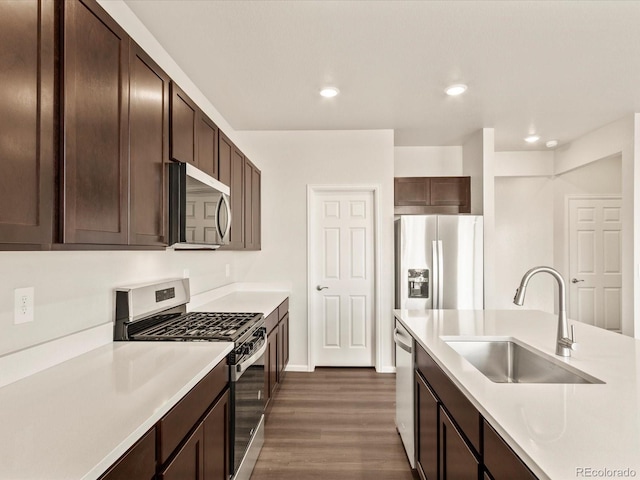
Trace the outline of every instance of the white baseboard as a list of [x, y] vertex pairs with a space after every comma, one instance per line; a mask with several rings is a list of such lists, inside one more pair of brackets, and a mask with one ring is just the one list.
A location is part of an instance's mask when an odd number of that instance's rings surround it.
[[376, 372], [379, 373], [396, 373], [396, 368], [392, 366], [383, 366], [381, 367], [376, 367]]
[[0, 387], [7, 385], [95, 349], [107, 344], [113, 341], [113, 322], [107, 323], [16, 352], [0, 357]]
[[310, 370], [308, 365], [292, 365], [290, 364], [286, 366], [285, 371], [298, 372], [310, 372], [313, 370]]

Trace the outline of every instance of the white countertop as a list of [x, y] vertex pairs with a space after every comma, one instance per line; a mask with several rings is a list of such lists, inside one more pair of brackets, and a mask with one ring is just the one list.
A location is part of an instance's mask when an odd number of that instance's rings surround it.
[[[564, 480], [581, 477], [576, 469], [631, 469], [640, 478], [640, 341], [577, 322], [570, 321], [575, 327], [575, 338], [580, 347], [569, 359], [555, 356], [557, 316], [539, 311], [523, 310], [483, 311], [429, 310], [395, 310], [394, 314], [419, 343], [451, 378], [487, 420], [540, 479]], [[601, 384], [506, 384], [492, 382], [444, 342], [440, 336], [472, 336], [514, 337], [542, 352], [605, 382]]]
[[0, 479], [95, 479], [125, 452], [231, 351], [232, 344], [224, 342], [114, 342], [37, 373], [0, 389]]
[[280, 305], [290, 294], [284, 291], [273, 291], [269, 292], [263, 291], [236, 291], [209, 302], [197, 306], [193, 311], [208, 312], [262, 313], [266, 317]]

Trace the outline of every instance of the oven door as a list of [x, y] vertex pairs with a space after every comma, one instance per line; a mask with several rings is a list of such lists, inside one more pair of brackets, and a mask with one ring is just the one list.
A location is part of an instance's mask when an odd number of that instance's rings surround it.
[[231, 425], [232, 444], [231, 451], [231, 472], [235, 474], [246, 453], [251, 440], [258, 427], [265, 408], [264, 387], [264, 376], [265, 354], [267, 345], [265, 340], [257, 351], [239, 364], [231, 366], [231, 393], [232, 397], [231, 416], [232, 420]]

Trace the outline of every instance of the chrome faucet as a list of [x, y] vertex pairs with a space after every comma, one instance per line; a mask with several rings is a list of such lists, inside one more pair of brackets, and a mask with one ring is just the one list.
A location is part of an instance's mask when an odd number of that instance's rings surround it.
[[522, 279], [519, 287], [516, 292], [513, 302], [519, 306], [523, 305], [527, 285], [531, 277], [540, 272], [546, 272], [553, 276], [558, 282], [559, 291], [558, 310], [559, 310], [558, 319], [556, 355], [566, 357], [570, 356], [571, 350], [576, 350], [577, 346], [574, 340], [574, 336], [573, 325], [571, 329], [571, 338], [568, 337], [568, 325], [566, 311], [566, 292], [565, 283], [560, 273], [556, 270], [550, 267], [541, 266], [535, 267], [526, 272]]

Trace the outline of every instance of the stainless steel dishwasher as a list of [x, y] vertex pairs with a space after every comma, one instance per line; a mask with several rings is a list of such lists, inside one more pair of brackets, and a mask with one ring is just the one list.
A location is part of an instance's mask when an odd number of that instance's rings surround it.
[[396, 426], [401, 438], [408, 458], [412, 468], [415, 468], [414, 414], [414, 389], [413, 366], [413, 339], [396, 318], [394, 333], [395, 350], [396, 372]]

